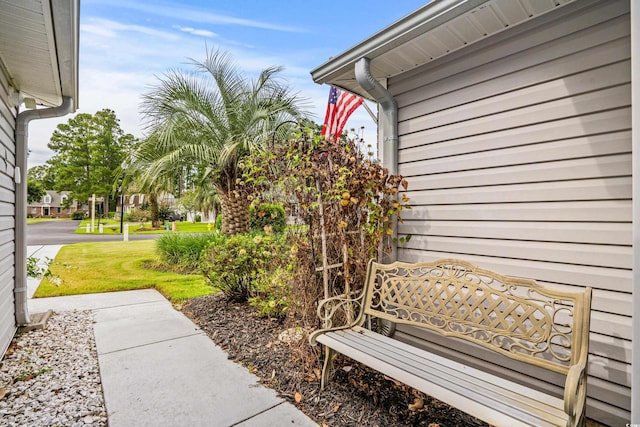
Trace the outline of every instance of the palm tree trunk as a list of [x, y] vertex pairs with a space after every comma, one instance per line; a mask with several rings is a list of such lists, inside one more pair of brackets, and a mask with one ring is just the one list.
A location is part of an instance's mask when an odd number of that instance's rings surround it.
[[249, 211], [250, 202], [246, 197], [236, 195], [232, 192], [226, 193], [220, 192], [220, 197], [222, 212], [222, 233], [228, 235], [234, 235], [250, 232]]
[[159, 206], [158, 199], [156, 194], [152, 192], [149, 196], [149, 201], [152, 224], [152, 228], [158, 228], [159, 226]]

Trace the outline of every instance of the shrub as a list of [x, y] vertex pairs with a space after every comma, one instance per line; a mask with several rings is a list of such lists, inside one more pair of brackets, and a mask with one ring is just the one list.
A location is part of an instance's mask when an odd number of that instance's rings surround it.
[[218, 214], [216, 217], [215, 224], [215, 229], [217, 230], [221, 230], [222, 226], [222, 214]]
[[206, 248], [202, 265], [203, 273], [210, 283], [222, 291], [230, 300], [245, 302], [253, 295], [256, 284], [262, 277], [280, 265], [287, 255], [286, 243], [284, 238], [246, 234], [223, 237], [221, 241], [212, 243]]
[[74, 211], [71, 216], [72, 220], [82, 220], [86, 217], [85, 216], [84, 212], [80, 211]]
[[219, 244], [223, 239], [221, 235], [217, 233], [204, 233], [184, 234], [173, 233], [166, 234], [159, 238], [156, 243], [156, 249], [163, 263], [168, 266], [177, 271], [187, 271], [191, 272], [199, 270], [203, 250], [211, 244]]
[[260, 275], [255, 282], [254, 296], [250, 298], [249, 303], [258, 309], [258, 313], [260, 317], [284, 318], [291, 299], [291, 289], [290, 284], [293, 272], [292, 268], [282, 268], [280, 267], [271, 272]]
[[251, 205], [250, 212], [250, 224], [252, 232], [263, 232], [267, 226], [272, 227], [272, 231], [276, 233], [280, 233], [284, 231], [286, 226], [285, 211], [281, 205], [264, 203], [256, 207]]
[[128, 221], [133, 222], [142, 222], [147, 221], [150, 217], [151, 219], [151, 214], [149, 211], [141, 209], [137, 209], [130, 212], [131, 213], [125, 215], [125, 219]]

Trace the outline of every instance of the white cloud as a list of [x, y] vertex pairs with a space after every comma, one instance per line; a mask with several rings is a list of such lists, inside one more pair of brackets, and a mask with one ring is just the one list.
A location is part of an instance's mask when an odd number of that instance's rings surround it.
[[84, 32], [101, 37], [116, 37], [119, 32], [136, 33], [157, 38], [172, 40], [178, 39], [178, 36], [173, 33], [158, 30], [154, 28], [139, 25], [125, 24], [111, 20], [99, 18], [89, 18], [87, 23], [81, 24], [81, 30]]
[[202, 23], [240, 26], [265, 29], [269, 30], [285, 32], [292, 32], [296, 33], [305, 32], [303, 28], [280, 24], [235, 17], [222, 14], [213, 13], [203, 9], [185, 6], [180, 4], [162, 3], [147, 4], [140, 2], [128, 0], [104, 0], [100, 3], [123, 9], [127, 9], [154, 15], [172, 18], [178, 17], [183, 20]]
[[219, 35], [211, 31], [203, 29], [197, 29], [190, 27], [184, 27], [176, 25], [172, 27], [175, 28], [183, 32], [189, 33], [194, 35], [206, 37], [216, 37]]

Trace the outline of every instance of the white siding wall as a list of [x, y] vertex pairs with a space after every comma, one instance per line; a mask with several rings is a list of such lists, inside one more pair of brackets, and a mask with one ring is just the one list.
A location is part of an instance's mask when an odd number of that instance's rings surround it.
[[[413, 234], [412, 238], [397, 254], [402, 261], [432, 260], [453, 255], [505, 274], [533, 278], [544, 284], [563, 288], [594, 287], [589, 366], [589, 417], [614, 426], [629, 423], [631, 359], [631, 158], [629, 1], [580, 1], [558, 12], [565, 16], [546, 16], [442, 60], [388, 81], [388, 87], [399, 103], [399, 173], [408, 178], [412, 210], [403, 212], [405, 222], [399, 225], [399, 234]], [[509, 369], [489, 364], [490, 368], [545, 388], [558, 389], [558, 379], [476, 350], [471, 351], [464, 343], [449, 349], [439, 347], [442, 338], [404, 328], [397, 336], [472, 360], [480, 356]]]
[[0, 67], [0, 359], [4, 353], [14, 335], [16, 328], [14, 305], [14, 277], [15, 233], [14, 229], [15, 223], [15, 186], [13, 178], [15, 163], [15, 144], [14, 139], [15, 117], [15, 109], [9, 106], [9, 85], [6, 77]]

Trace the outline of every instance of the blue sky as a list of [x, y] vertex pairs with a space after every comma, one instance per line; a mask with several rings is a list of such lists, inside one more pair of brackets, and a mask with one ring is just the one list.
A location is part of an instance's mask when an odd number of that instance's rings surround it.
[[[123, 130], [138, 137], [144, 136], [138, 107], [141, 95], [169, 69], [189, 69], [189, 58], [203, 61], [206, 49], [221, 48], [229, 52], [249, 78], [268, 66], [279, 65], [286, 67], [281, 75], [300, 96], [308, 99], [316, 122], [323, 122], [329, 88], [312, 83], [310, 75], [311, 70], [425, 4], [428, 0], [399, 0], [395, 2], [376, 0], [323, 0], [282, 0], [278, 1], [250, 0], [207, 1], [203, 0], [168, 1], [161, 0], [81, 0], [79, 112], [93, 113], [104, 108], [112, 108], [120, 120]], [[46, 145], [57, 124], [68, 120], [71, 116], [60, 119], [41, 120], [30, 124], [29, 143], [30, 149], [29, 166], [40, 165], [52, 156]], [[348, 128], [364, 126], [367, 143], [375, 143], [375, 125], [363, 108], [358, 108], [349, 121]]]

